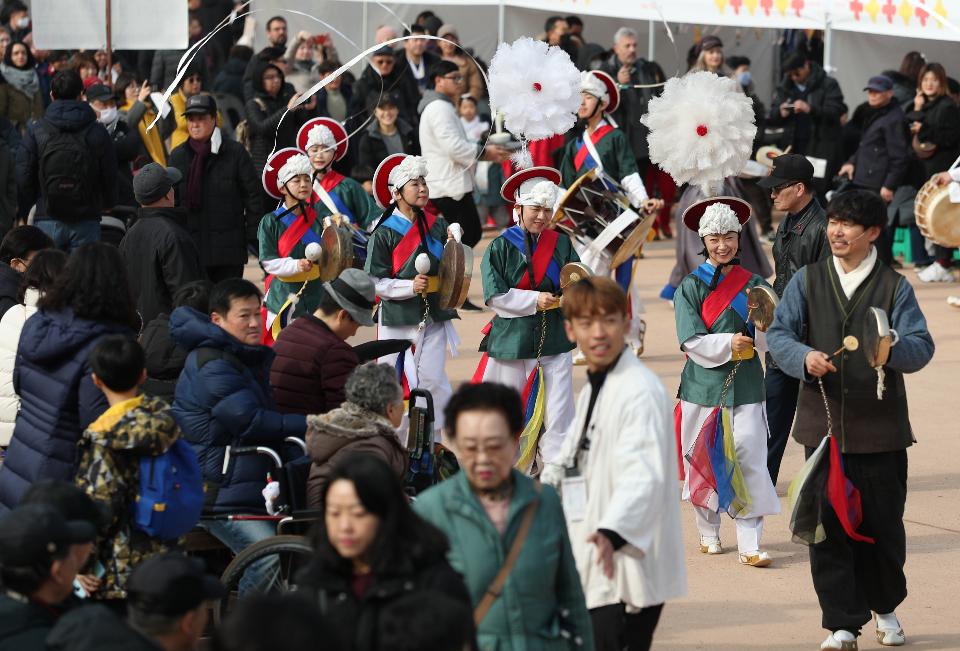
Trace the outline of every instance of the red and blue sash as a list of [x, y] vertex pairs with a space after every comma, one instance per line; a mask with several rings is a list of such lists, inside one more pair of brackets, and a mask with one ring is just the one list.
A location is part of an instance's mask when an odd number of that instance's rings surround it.
[[[599, 166], [599, 161], [595, 161], [589, 151], [583, 138], [577, 140], [577, 151], [574, 158], [574, 162], [575, 168], [578, 173], [588, 171]], [[592, 143], [596, 145], [608, 134], [615, 130], [608, 124], [604, 124], [599, 127], [589, 136]]]
[[[329, 170], [320, 180], [320, 185], [327, 193], [339, 213], [348, 217], [352, 223], [357, 223], [354, 214], [335, 190], [336, 186], [346, 177], [333, 170]], [[313, 191], [311, 201], [314, 205], [319, 202], [323, 203], [317, 193]]]
[[[558, 233], [553, 230], [545, 230], [540, 235], [534, 246], [532, 254], [532, 263], [535, 283], [538, 288], [546, 277], [550, 279], [555, 290], [560, 288], [560, 268], [553, 256], [559, 237]], [[502, 235], [504, 239], [519, 250], [523, 255], [526, 263], [525, 233], [520, 227], [515, 225], [503, 231]], [[472, 379], [471, 383], [478, 383], [483, 381], [489, 357], [488, 353], [484, 352]], [[528, 380], [523, 396], [525, 405], [529, 407], [536, 402], [536, 393], [535, 386], [540, 386]], [[536, 289], [530, 286], [530, 275], [526, 270], [526, 264], [524, 270], [516, 285], [517, 289], [525, 290]], [[490, 320], [481, 331], [484, 336], [488, 335], [494, 321]], [[534, 391], [534, 399], [531, 403], [527, 398], [531, 391]]]
[[[744, 321], [753, 336], [753, 326], [748, 319], [747, 297], [743, 291], [753, 274], [737, 265], [732, 267], [715, 288], [706, 298], [701, 308], [701, 318], [709, 330], [719, 317], [728, 307], [733, 309]], [[703, 262], [693, 273], [709, 287], [716, 269], [709, 262]]]
[[[382, 222], [381, 226], [389, 228], [403, 237], [392, 252], [392, 272], [394, 276], [405, 266], [410, 259], [418, 250], [422, 244], [419, 229], [415, 228], [413, 223], [403, 217], [393, 214]], [[437, 221], [437, 216], [431, 213], [425, 213], [426, 229], [427, 235], [425, 244], [429, 253], [438, 260], [443, 256], [443, 244], [429, 233]]]
[[[553, 230], [544, 230], [533, 244], [532, 257], [532, 262], [536, 287], [531, 287], [529, 275], [525, 268], [516, 289], [535, 289], [540, 286], [545, 277], [550, 279], [554, 290], [560, 290], [560, 268], [553, 256], [559, 237], [557, 232]], [[516, 225], [503, 231], [502, 235], [504, 239], [520, 251], [526, 260], [526, 232]]]

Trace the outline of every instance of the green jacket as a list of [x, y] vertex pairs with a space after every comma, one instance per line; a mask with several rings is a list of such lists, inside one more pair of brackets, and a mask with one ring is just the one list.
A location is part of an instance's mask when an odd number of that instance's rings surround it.
[[[499, 598], [495, 601], [477, 630], [478, 650], [483, 651], [565, 651], [575, 648], [590, 651], [594, 648], [592, 627], [570, 545], [562, 507], [557, 493], [548, 486], [542, 486], [541, 501], [524, 545]], [[510, 506], [506, 534], [501, 537], [468, 484], [466, 474], [462, 472], [421, 494], [413, 506], [420, 515], [444, 531], [450, 541], [451, 549], [448, 558], [452, 566], [464, 577], [473, 605], [477, 605], [503, 564], [519, 528], [525, 508], [537, 495], [533, 480], [514, 470], [513, 475], [515, 486]], [[584, 645], [577, 647], [561, 636], [559, 613], [562, 609], [569, 612], [567, 619], [575, 636], [582, 639]]]
[[[546, 328], [542, 353], [543, 357], [561, 354], [573, 350], [574, 346], [566, 336], [561, 309], [547, 310], [545, 318], [541, 311], [529, 316], [510, 318], [494, 317], [488, 339], [488, 355], [496, 359], [536, 359], [544, 323]], [[524, 253], [508, 241], [506, 235], [502, 234], [490, 243], [483, 256], [481, 268], [485, 301], [489, 301], [493, 296], [505, 294], [511, 289], [517, 287], [521, 279], [529, 273]], [[552, 258], [558, 271], [567, 263], [580, 261], [568, 236], [560, 232]], [[546, 275], [534, 290], [558, 293], [560, 288]]]
[[[287, 256], [281, 256], [278, 248], [280, 239], [288, 227], [277, 217], [277, 210], [264, 215], [260, 222], [258, 230], [259, 256], [260, 261], [269, 261], [284, 257], [303, 260], [306, 256], [306, 246], [302, 240], [297, 242]], [[289, 295], [300, 291], [304, 282], [286, 282], [277, 277], [273, 277], [264, 298], [264, 304], [270, 312], [277, 314]], [[293, 306], [291, 317], [295, 318], [307, 314], [311, 314], [318, 308], [324, 292], [322, 284], [318, 279], [308, 282], [297, 304]], [[319, 214], [310, 228], [318, 238], [323, 234], [323, 219]], [[325, 214], [330, 213], [324, 208]]]
[[[336, 193], [352, 214], [351, 219], [364, 230], [382, 214], [382, 210], [377, 206], [371, 195], [366, 192], [361, 185], [352, 178], [344, 177], [333, 189], [331, 194]], [[318, 200], [313, 206], [317, 214], [317, 218], [322, 230], [323, 217], [329, 216], [331, 212], [323, 202]]]
[[[622, 179], [639, 171], [633, 151], [627, 138], [621, 130], [616, 128], [606, 135], [595, 145], [601, 160], [604, 172], [619, 184]], [[574, 159], [579, 148], [580, 137], [569, 140], [564, 149], [560, 170], [564, 187], [568, 188], [581, 176], [587, 172], [586, 167], [576, 170]]]
[[[682, 280], [674, 297], [674, 309], [678, 339], [681, 346], [691, 337], [698, 335], [741, 332], [746, 323], [733, 308], [728, 306], [709, 329], [701, 318], [701, 308], [710, 292], [708, 286], [695, 273], [691, 273]], [[688, 357], [682, 372], [678, 398], [683, 401], [704, 406], [718, 406], [725, 379], [737, 363], [731, 359], [718, 367], [704, 368]], [[759, 353], [755, 351], [753, 358], [741, 362], [733, 382], [726, 395], [725, 406], [731, 407], [762, 402], [765, 398], [764, 374]], [[743, 290], [746, 291], [758, 285], [771, 286], [762, 278], [754, 273]]]
[[[439, 275], [440, 257], [432, 252], [422, 243], [417, 251], [413, 252], [395, 275], [393, 271], [393, 252], [405, 236], [386, 225], [384, 220], [374, 231], [369, 239], [365, 269], [369, 275], [379, 279], [393, 278], [411, 280], [417, 276], [415, 261], [420, 251], [427, 253], [430, 260], [430, 269], [428, 275], [434, 276]], [[385, 326], [414, 326], [419, 324], [423, 318], [425, 310], [423, 298], [418, 295], [405, 299], [386, 299], [381, 297], [380, 308], [382, 312], [381, 323]], [[428, 325], [435, 322], [439, 323], [459, 318], [456, 310], [440, 310], [438, 294], [432, 292], [426, 296], [430, 311], [426, 320]], [[442, 245], [447, 241], [448, 222], [442, 217], [438, 216], [428, 234]], [[406, 220], [399, 213], [395, 213], [397, 220]], [[415, 224], [409, 228], [416, 228]]]

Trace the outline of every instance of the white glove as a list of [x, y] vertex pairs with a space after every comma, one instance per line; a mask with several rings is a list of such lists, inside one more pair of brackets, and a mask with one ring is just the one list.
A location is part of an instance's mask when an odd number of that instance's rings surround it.
[[265, 487], [261, 492], [261, 493], [265, 500], [265, 505], [268, 515], [274, 516], [278, 514], [276, 502], [280, 494], [279, 482], [275, 481], [270, 481]]
[[644, 202], [648, 199], [648, 195], [638, 173], [634, 173], [624, 177], [621, 181], [621, 185], [627, 193], [630, 204], [635, 208], [640, 208]]

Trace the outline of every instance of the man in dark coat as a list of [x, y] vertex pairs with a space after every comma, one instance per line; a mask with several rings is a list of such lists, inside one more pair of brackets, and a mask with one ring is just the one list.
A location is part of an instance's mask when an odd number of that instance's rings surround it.
[[216, 124], [217, 106], [214, 97], [206, 95], [196, 95], [188, 98], [184, 114], [187, 118], [190, 138], [171, 153], [169, 163], [180, 171], [182, 179], [178, 186], [179, 203], [187, 208], [187, 228], [199, 250], [202, 264], [210, 281], [241, 277], [247, 258], [246, 241], [256, 241], [256, 231], [261, 214], [259, 210], [259, 174], [254, 168], [250, 156], [240, 143], [224, 139]]
[[[654, 84], [665, 81], [666, 77], [660, 66], [656, 62], [648, 61], [638, 56], [637, 46], [638, 42], [637, 33], [630, 28], [622, 27], [615, 34], [612, 54], [602, 63], [601, 70], [611, 75], [619, 84], [628, 86]], [[621, 91], [620, 102], [613, 116], [628, 139], [635, 157], [642, 177], [649, 163], [649, 151], [647, 141], [648, 129], [640, 122], [640, 118], [646, 113], [649, 100], [660, 92], [660, 88], [628, 88]]]
[[131, 289], [143, 323], [147, 324], [161, 313], [170, 313], [173, 308], [173, 294], [185, 284], [205, 277], [196, 245], [184, 227], [185, 214], [182, 209], [174, 208], [174, 185], [181, 180], [180, 172], [174, 168], [165, 168], [155, 162], [143, 167], [133, 182], [133, 190], [140, 208], [137, 220], [121, 241], [120, 250], [125, 260]]
[[823, 179], [816, 182], [818, 192], [825, 192], [827, 180], [832, 179], [841, 162], [842, 148], [842, 136], [841, 115], [847, 110], [840, 87], [836, 80], [828, 76], [820, 65], [807, 59], [803, 54], [797, 53], [788, 58], [784, 65], [784, 77], [775, 92], [768, 120], [768, 126], [785, 126], [785, 134], [781, 143], [782, 147], [792, 146], [792, 152], [826, 160], [826, 168]]
[[[186, 307], [177, 308], [170, 317], [170, 333], [174, 342], [190, 352], [176, 387], [173, 411], [184, 438], [196, 452], [205, 484], [207, 513], [265, 513], [264, 499], [261, 494], [267, 475], [278, 471], [263, 455], [232, 455], [230, 451], [238, 446], [259, 445], [281, 450], [287, 437], [303, 437], [306, 430], [305, 416], [276, 412], [267, 378], [275, 355], [269, 347], [261, 345], [261, 292], [251, 282], [240, 279], [226, 279], [216, 285], [211, 292], [208, 314]], [[276, 534], [275, 524], [261, 520], [241, 521], [211, 520], [200, 524], [237, 553], [249, 545]], [[271, 567], [257, 565], [257, 569], [248, 571], [241, 581], [240, 590], [254, 589], [271, 573]]]
[[[111, 138], [104, 126], [98, 123], [96, 112], [80, 98], [84, 87], [77, 71], [64, 70], [57, 73], [51, 84], [51, 95], [54, 100], [47, 109], [43, 119], [30, 125], [17, 153], [16, 169], [19, 203], [18, 217], [24, 218], [36, 202], [37, 208], [34, 223], [51, 237], [58, 248], [68, 252], [86, 243], [100, 241], [100, 219], [102, 214], [116, 204], [118, 172], [117, 158]], [[55, 196], [54, 207], [42, 183], [40, 164], [48, 143], [62, 133], [76, 134], [82, 137], [85, 145], [83, 159], [77, 163], [78, 170], [79, 191], [66, 190], [64, 195]], [[78, 214], [65, 214], [64, 208], [77, 208]], [[63, 179], [60, 184], [70, 186], [70, 182], [78, 179]], [[71, 152], [66, 152], [59, 157], [64, 158]]]
[[909, 146], [904, 112], [893, 99], [893, 80], [883, 75], [871, 77], [865, 89], [868, 95], [867, 107], [863, 109], [862, 133], [857, 150], [841, 168], [839, 173], [852, 179], [855, 186], [878, 192], [886, 203], [890, 204], [897, 188], [904, 182], [909, 162]]
[[99, 605], [86, 606], [74, 610], [59, 620], [48, 636], [46, 651], [194, 651], [205, 630], [211, 605], [226, 595], [226, 589], [214, 576], [206, 574], [200, 561], [179, 553], [172, 552], [148, 558], [133, 570], [128, 584], [127, 619], [123, 620], [112, 609]]
[[[773, 248], [773, 256], [776, 274], [773, 286], [777, 296], [781, 297], [791, 278], [803, 267], [829, 256], [830, 249], [826, 234], [827, 218], [812, 189], [813, 166], [804, 156], [797, 154], [785, 154], [774, 159], [772, 174], [759, 180], [757, 185], [771, 196], [775, 208], [786, 213], [776, 232]], [[769, 433], [767, 465], [772, 481], [776, 485], [783, 454], [789, 437], [795, 414], [800, 380], [787, 375], [779, 368], [771, 355], [767, 353], [765, 382], [767, 416]]]
[[53, 505], [32, 504], [22, 506], [6, 514], [0, 521], [0, 577], [4, 589], [0, 597], [0, 651], [46, 651], [45, 638], [59, 617], [70, 607], [74, 579], [90, 555], [97, 532], [93, 524], [82, 520], [67, 520]]
[[419, 121], [417, 106], [420, 100], [420, 95], [415, 83], [410, 83], [412, 75], [401, 75], [396, 60], [395, 54], [390, 48], [385, 46], [371, 55], [370, 62], [352, 88], [352, 101], [349, 113], [353, 116], [348, 125], [348, 131], [357, 128], [368, 116], [368, 107], [377, 101], [380, 96], [389, 94], [395, 101], [400, 117], [412, 125], [417, 125]]
[[286, 413], [321, 414], [339, 407], [345, 399], [345, 387], [347, 379], [360, 362], [356, 353], [345, 341], [355, 335], [359, 326], [373, 326], [372, 312], [375, 296], [374, 283], [369, 275], [360, 270], [351, 268], [343, 271], [338, 278], [324, 286], [326, 290], [318, 308], [313, 314], [300, 317], [282, 331], [273, 348], [276, 358], [270, 370], [270, 383], [279, 410]]

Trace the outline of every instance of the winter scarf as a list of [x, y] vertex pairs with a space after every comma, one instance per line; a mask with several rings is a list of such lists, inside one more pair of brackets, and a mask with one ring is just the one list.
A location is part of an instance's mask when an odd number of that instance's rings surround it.
[[191, 138], [187, 141], [194, 154], [188, 171], [186, 204], [190, 210], [201, 210], [203, 202], [203, 174], [206, 162], [212, 151], [212, 144], [210, 139], [201, 143]]
[[7, 82], [9, 84], [31, 99], [39, 92], [39, 80], [36, 72], [33, 68], [19, 69], [0, 62], [0, 71]]

